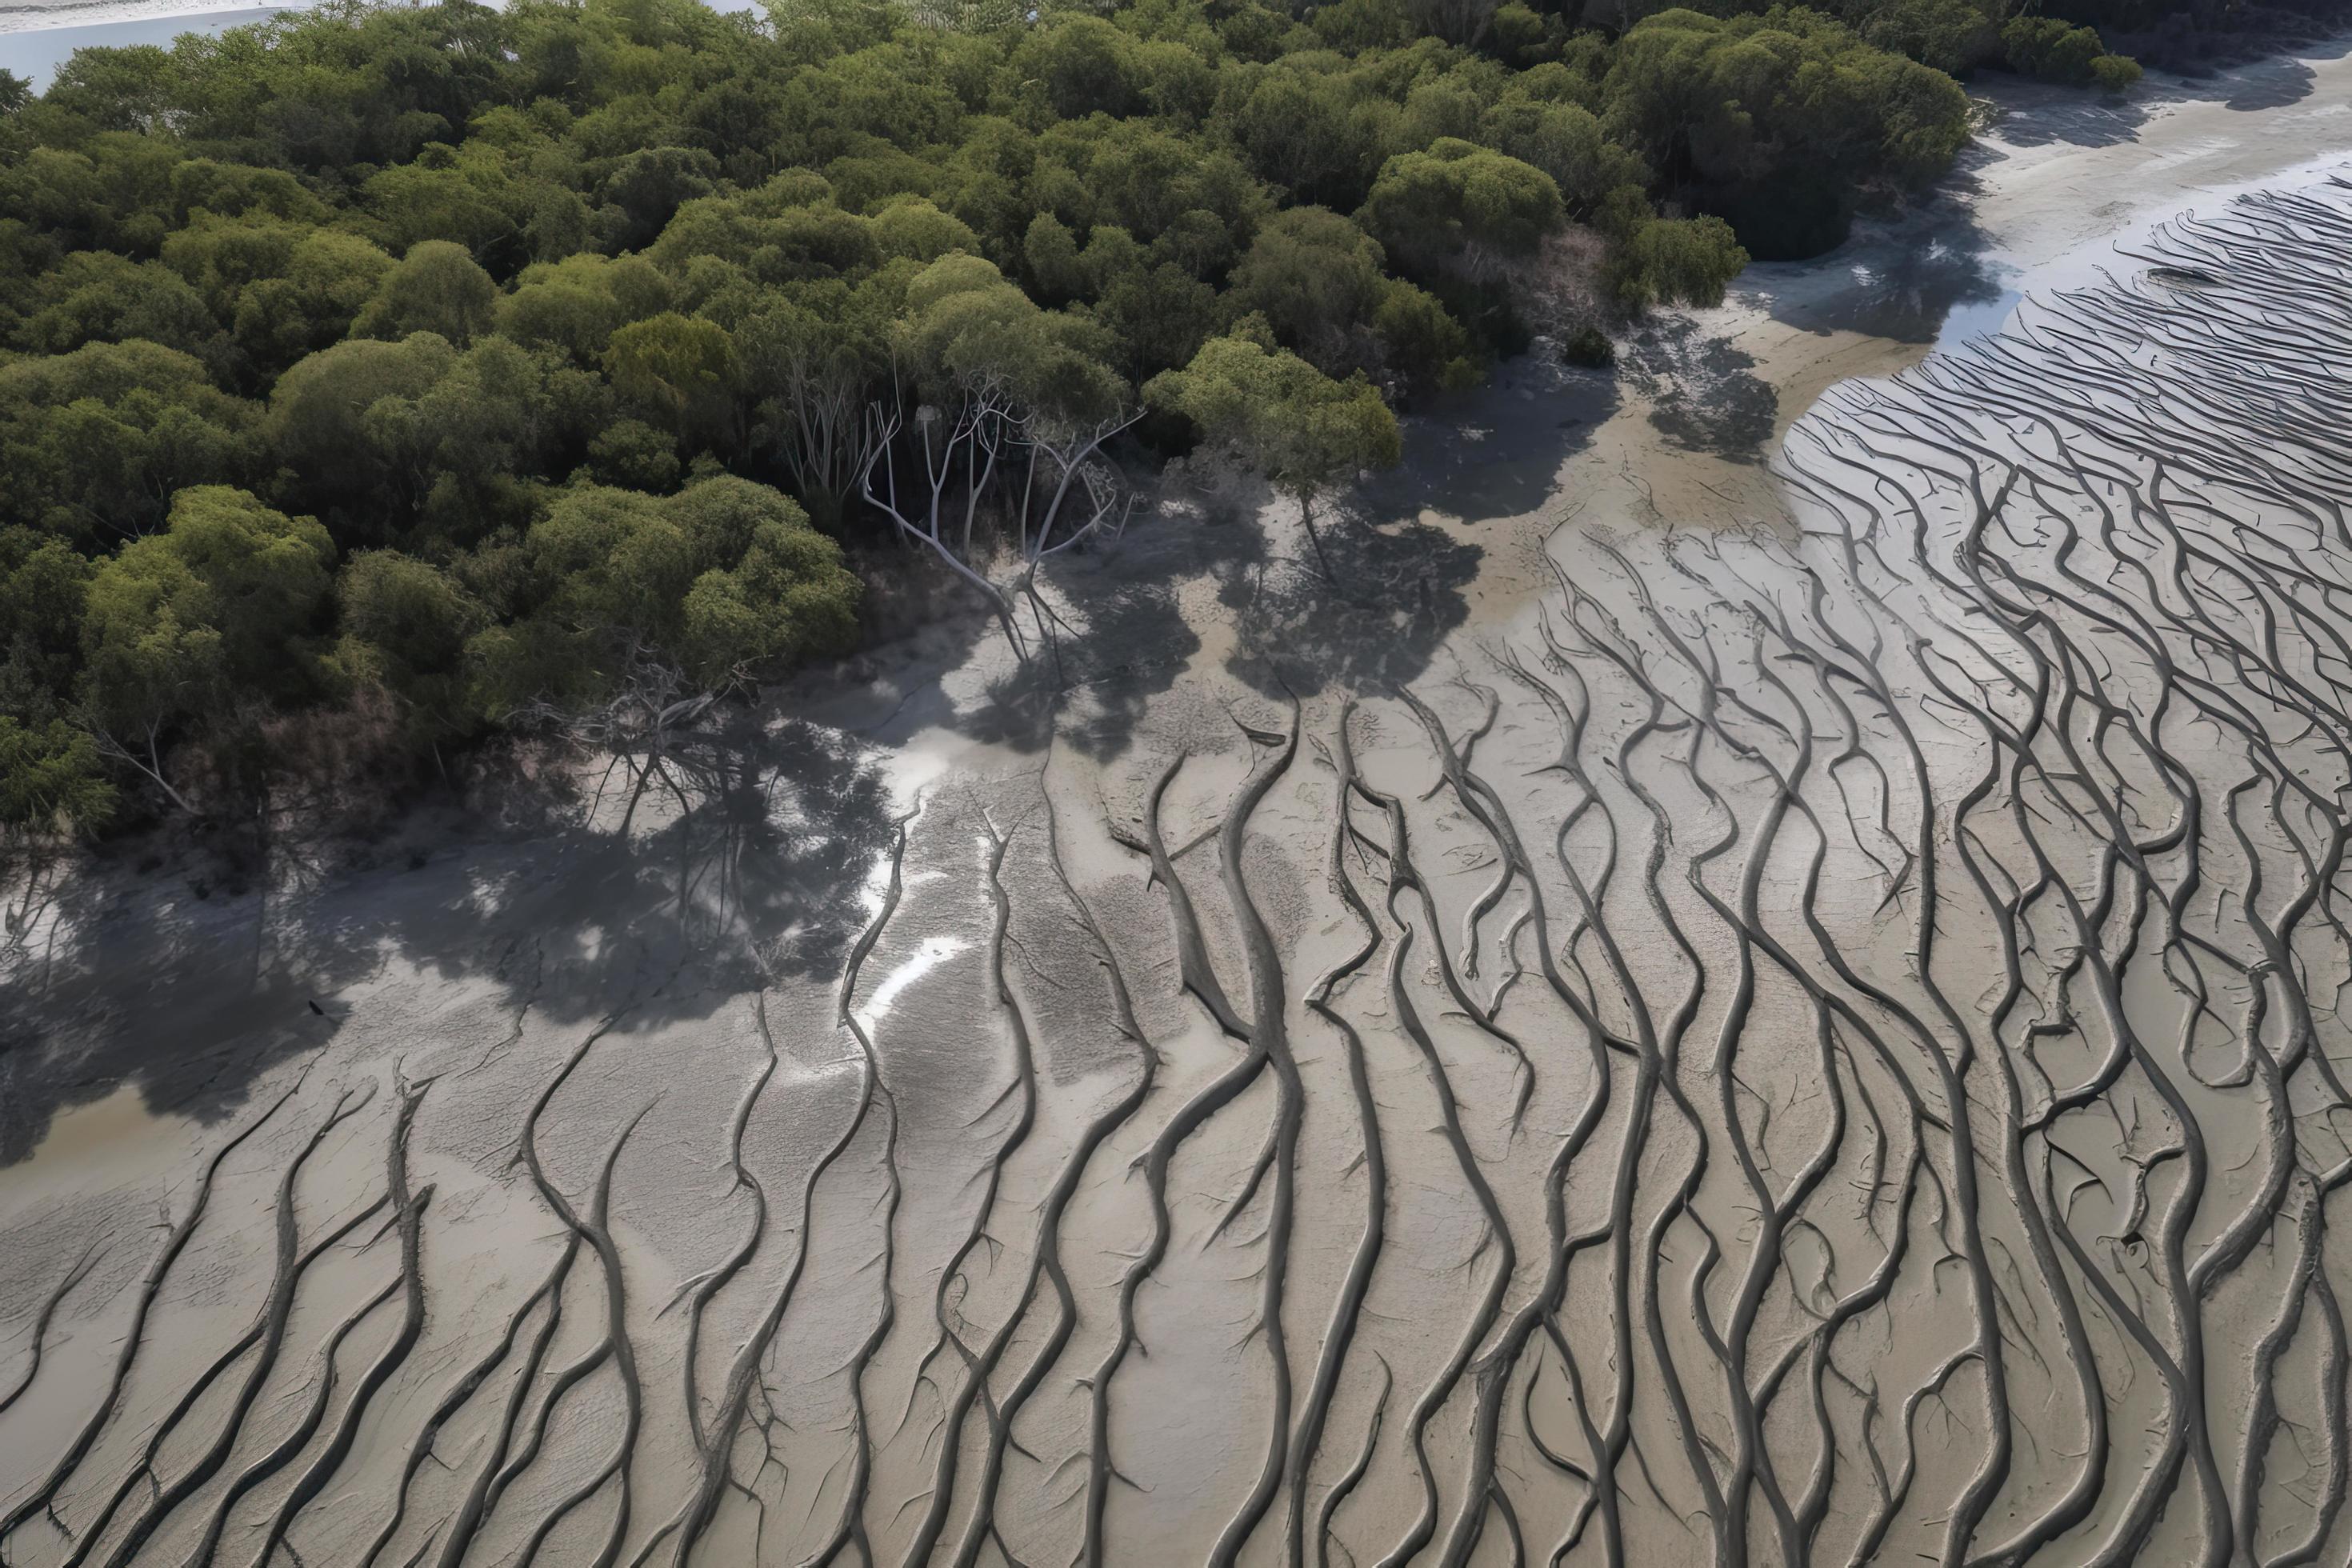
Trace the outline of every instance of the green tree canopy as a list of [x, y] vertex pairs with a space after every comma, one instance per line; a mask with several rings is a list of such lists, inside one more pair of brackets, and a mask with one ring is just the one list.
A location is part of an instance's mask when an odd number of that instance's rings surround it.
[[471, 726], [465, 658], [467, 640], [490, 623], [490, 613], [448, 573], [423, 560], [385, 550], [359, 552], [345, 565], [334, 583], [341, 632], [331, 656], [332, 666], [345, 679], [376, 686], [398, 700], [412, 735], [428, 743], [463, 732]]
[[1389, 287], [1382, 247], [1350, 219], [1321, 207], [1291, 208], [1265, 222], [1232, 276], [1235, 304], [1265, 316], [1282, 342], [1327, 371], [1340, 368], [1349, 357], [1346, 343], [1352, 331], [1370, 320]]
[[89, 732], [61, 719], [34, 726], [0, 713], [0, 828], [32, 834], [87, 835], [100, 830], [115, 814], [118, 792], [105, 778], [100, 749]]
[[60, 716], [69, 702], [79, 659], [80, 633], [90, 561], [63, 542], [22, 527], [0, 528], [0, 711], [41, 723]]
[[185, 486], [249, 480], [262, 463], [258, 408], [215, 387], [201, 363], [182, 353], [148, 342], [89, 344], [66, 353], [0, 364], [0, 468], [9, 478], [0, 489], [0, 518], [101, 544], [160, 527], [173, 494]]
[[1527, 255], [1564, 219], [1560, 193], [1549, 175], [1521, 160], [1465, 141], [1445, 137], [1424, 151], [1390, 158], [1374, 183], [1362, 215], [1367, 227], [1394, 250], [1431, 268], [1454, 267], [1475, 272], [1496, 259]]
[[1499, 101], [1486, 110], [1479, 121], [1479, 140], [1549, 174], [1570, 213], [1584, 216], [1596, 212], [1612, 191], [1646, 184], [1647, 172], [1638, 156], [1608, 137], [1598, 116], [1580, 104], [1521, 98]]
[[224, 218], [199, 208], [187, 227], [171, 233], [163, 242], [162, 260], [189, 284], [216, 320], [225, 324], [240, 356], [240, 379], [265, 382], [306, 354], [329, 347], [345, 335], [394, 265], [383, 251], [358, 236], [267, 216]]
[[183, 351], [205, 362], [214, 374], [226, 368], [229, 343], [205, 300], [174, 271], [157, 261], [134, 261], [109, 251], [76, 252], [41, 276], [31, 306], [13, 334], [20, 346], [46, 353], [63, 353], [87, 343], [143, 340]]
[[1958, 77], [2000, 57], [2001, 37], [1991, 14], [1974, 0], [1897, 0], [1874, 11], [1860, 24], [1863, 37], [1875, 47], [1901, 54], [1935, 69]]
[[383, 273], [375, 291], [352, 326], [356, 336], [399, 340], [418, 332], [433, 333], [461, 348], [491, 327], [500, 294], [497, 284], [465, 247], [448, 241], [427, 239], [413, 245], [399, 263]]
[[1803, 8], [1777, 6], [1762, 15], [1720, 18], [1685, 9], [1664, 10], [1639, 22], [1622, 39], [1603, 86], [1610, 104], [1603, 123], [1673, 184], [1691, 186], [1733, 222], [1750, 248], [1772, 255], [1809, 255], [1843, 237], [1858, 190], [1872, 178], [1897, 185], [1915, 185], [1944, 170], [1968, 136], [1968, 101], [1956, 83], [1937, 70], [1872, 47], [1837, 21]]
[[526, 545], [538, 603], [514, 625], [480, 631], [468, 643], [478, 706], [495, 721], [534, 708], [571, 715], [619, 702], [662, 709], [683, 697], [724, 690], [778, 673], [803, 658], [845, 647], [853, 634], [859, 584], [841, 564], [838, 547], [811, 529], [799, 507], [772, 489], [739, 479], [715, 478], [666, 499], [591, 486], [565, 493], [529, 531]]
[[[117, 783], [133, 767], [171, 789], [173, 742], [247, 759], [344, 702], [373, 725], [392, 700], [413, 742], [446, 745], [519, 710], [579, 718], [667, 687], [695, 701], [834, 643], [848, 583], [803, 516], [857, 552], [888, 541], [940, 554], [1008, 626], [1047, 556], [1118, 536], [1139, 470], [1191, 424], [1306, 501], [1394, 454], [1395, 408], [1523, 348], [1533, 322], [1600, 346], [1627, 312], [1717, 299], [1748, 255], [1806, 255], [1836, 242], [1853, 208], [1935, 177], [1966, 137], [1967, 102], [1946, 74], [1984, 58], [1991, 10], [1972, 0], [1842, 0], [1836, 15], [1780, 5], [1601, 14], [1492, 0], [1348, 0], [1305, 7], [1170, 0], [1033, 12], [1002, 0], [797, 0], [764, 26], [681, 0], [331, 5], [160, 47], [81, 51], [38, 98], [0, 85], [0, 704], [27, 759], [52, 755], [52, 722], [87, 719]], [[333, 585], [233, 615], [191, 543], [229, 516], [325, 531]], [[2072, 26], [2141, 0], [2075, 0], [2006, 39], [2020, 68], [2126, 87], [2133, 68]], [[723, 492], [792, 508], [715, 550], [691, 542]], [[279, 657], [257, 666], [247, 626], [264, 626]]]
[[673, 300], [673, 286], [662, 273], [641, 257], [609, 258], [583, 252], [556, 261], [532, 264], [519, 277], [511, 292], [499, 297], [496, 305], [496, 324], [500, 333], [526, 346], [557, 348], [576, 363], [587, 367], [600, 363], [617, 329], [667, 310]]
[[902, 343], [909, 362], [937, 395], [963, 396], [982, 386], [999, 389], [1012, 409], [1057, 420], [1084, 422], [1107, 417], [1122, 405], [1127, 386], [1100, 356], [1107, 345], [1099, 330], [1081, 317], [1042, 310], [983, 258], [952, 254], [929, 265], [908, 283]]
[[1706, 308], [1720, 303], [1729, 282], [1748, 266], [1748, 257], [1729, 224], [1714, 216], [1687, 219], [1652, 218], [1641, 221], [1622, 245], [1611, 273], [1619, 297], [1630, 307], [1640, 309], [1661, 304], [1686, 304]]
[[731, 337], [724, 328], [708, 320], [667, 311], [619, 328], [612, 335], [602, 358], [618, 397], [647, 416], [683, 433], [703, 429], [726, 417], [736, 380], [736, 359]]
[[1326, 375], [1295, 354], [1244, 337], [1228, 336], [1209, 341], [1186, 368], [1161, 374], [1144, 389], [1150, 403], [1187, 416], [1209, 443], [1237, 452], [1247, 465], [1303, 504], [1362, 469], [1391, 467], [1402, 455], [1397, 422], [1371, 386], [1360, 379], [1341, 382]]
[[160, 749], [168, 730], [219, 713], [237, 701], [300, 692], [310, 672], [289, 653], [314, 626], [330, 591], [335, 548], [316, 520], [287, 517], [241, 489], [201, 485], [179, 492], [164, 531], [137, 540], [98, 564], [88, 583], [82, 632], [86, 664], [80, 685], [81, 713], [110, 752], [143, 770], [182, 806], [188, 805], [165, 777]]
[[462, 352], [436, 334], [420, 331], [397, 343], [353, 339], [302, 361], [285, 373], [274, 391], [263, 432], [285, 466], [287, 498], [328, 517], [353, 543], [382, 543], [420, 527], [462, 542], [499, 522], [519, 523], [528, 516], [534, 487], [528, 476], [583, 448], [587, 432], [609, 418], [610, 394], [603, 383], [550, 350], [532, 351], [494, 335]]

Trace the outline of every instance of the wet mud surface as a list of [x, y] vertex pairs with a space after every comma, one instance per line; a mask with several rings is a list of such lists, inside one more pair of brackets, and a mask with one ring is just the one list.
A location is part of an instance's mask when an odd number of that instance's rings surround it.
[[[798, 697], [792, 719], [710, 739], [688, 790], [609, 793], [564, 824], [420, 845], [364, 873], [282, 877], [247, 895], [62, 889], [8, 961], [11, 1014], [0, 1075], [0, 1555], [10, 1564], [1325, 1563], [2334, 1563], [2352, 1556], [2344, 1230], [2352, 1159], [2346, 860], [2352, 814], [2352, 187], [2321, 179], [2155, 227], [2094, 284], [2037, 293], [2000, 333], [1829, 393], [1776, 437], [1770, 411], [1691, 397], [1622, 411], [1599, 383], [1517, 368], [1446, 461], [1503, 448], [1572, 473], [1600, 425], [1628, 418], [1753, 487], [1699, 525], [1633, 472], [1633, 507], [1489, 472], [1475, 524], [1447, 513], [1443, 466], [1374, 489], [1326, 527], [1328, 580], [1292, 522], [1195, 498], [1109, 577], [1060, 583], [1067, 635], [1048, 701], [968, 635]], [[1688, 387], [1752, 373], [1702, 340], [1662, 336], [1650, 374]]]

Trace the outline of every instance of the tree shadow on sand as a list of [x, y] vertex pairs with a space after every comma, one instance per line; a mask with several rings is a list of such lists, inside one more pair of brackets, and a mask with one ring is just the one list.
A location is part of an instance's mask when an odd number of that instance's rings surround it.
[[2315, 87], [2315, 72], [2309, 64], [2298, 59], [2282, 59], [2231, 74], [2224, 107], [2231, 111], [2254, 112], [2287, 107], [2309, 96]]
[[[2102, 97], [2078, 87], [2029, 81], [2000, 72], [1988, 76], [1989, 100], [1998, 110], [1997, 133], [2000, 141], [2023, 149], [2055, 143], [2098, 148], [2135, 140], [2152, 113], [2161, 107], [2191, 100], [2219, 101], [2229, 110], [2250, 113], [2278, 110], [2301, 102], [2315, 90], [2316, 76], [2310, 59], [2339, 58], [2347, 46], [2325, 25], [2313, 30], [2291, 26], [2268, 37], [2259, 32], [2233, 39], [2167, 27], [2143, 34], [2112, 33], [2108, 47], [2156, 67], [2177, 67], [2191, 75], [2150, 74], [2121, 98]], [[2242, 58], [2214, 69], [2215, 57], [2235, 50]]]
[[1126, 751], [1150, 706], [1168, 690], [1202, 645], [1198, 631], [1186, 617], [1179, 596], [1185, 583], [1202, 573], [1217, 542], [1201, 541], [1198, 529], [1157, 515], [1142, 521], [1117, 544], [1057, 559], [1041, 575], [1041, 592], [1021, 616], [1034, 638], [1028, 665], [1006, 668], [978, 700], [959, 705], [950, 721], [967, 738], [1034, 752], [1050, 742], [1066, 744], [1096, 760], [1108, 761]]
[[620, 1030], [709, 1015], [732, 996], [786, 977], [832, 975], [868, 915], [860, 891], [895, 832], [888, 784], [871, 754], [839, 734], [794, 721], [761, 730], [748, 721], [691, 738], [686, 806], [626, 836], [577, 809], [498, 834], [446, 825], [419, 825], [367, 867], [314, 849], [268, 891], [196, 897], [187, 878], [107, 866], [65, 883], [45, 940], [0, 956], [0, 991], [11, 998], [0, 1031], [0, 1167], [28, 1158], [59, 1111], [134, 1083], [149, 1109], [213, 1121], [234, 1113], [265, 1070], [332, 1041], [367, 1006], [367, 983], [396, 963], [436, 977], [443, 999], [487, 981], [497, 1005], [561, 1021], [589, 1020], [635, 1003]]
[[1991, 241], [1976, 217], [1980, 170], [1994, 157], [1979, 146], [1963, 153], [1959, 165], [1934, 196], [1895, 213], [1859, 219], [1846, 241], [1826, 256], [1800, 263], [1769, 263], [1751, 267], [1735, 287], [1738, 297], [1759, 303], [1777, 321], [1816, 334], [1845, 332], [1913, 344], [1935, 343], [1955, 313], [2000, 300], [2006, 289], [1987, 257]]
[[1409, 683], [1424, 670], [1442, 641], [1466, 621], [1470, 610], [1465, 590], [1478, 574], [1486, 552], [1431, 523], [1328, 514], [1318, 521], [1318, 553], [1291, 514], [1280, 540], [1262, 540], [1268, 547], [1252, 560], [1226, 562], [1217, 597], [1234, 620], [1237, 637], [1225, 668], [1237, 679], [1268, 696], [1308, 696], [1328, 689], [1382, 691]]
[[2126, 97], [2106, 97], [2079, 87], [2035, 81], [1996, 71], [1985, 79], [1989, 100], [1998, 112], [1993, 128], [2000, 142], [2021, 149], [2060, 144], [2085, 148], [2107, 147], [2136, 140], [2155, 107], [2188, 97], [2212, 95], [2153, 79], [2145, 79]]
[[1234, 635], [1227, 672], [1271, 696], [1335, 689], [1385, 689], [1418, 678], [1445, 637], [1463, 625], [1486, 549], [1464, 531], [1539, 511], [1554, 495], [1561, 465], [1618, 406], [1613, 378], [1562, 366], [1540, 351], [1501, 365], [1486, 386], [1435, 401], [1404, 422], [1404, 461], [1315, 508], [1318, 552], [1301, 527], [1297, 505], [1252, 480], [1195, 481], [1192, 465], [1171, 468], [1157, 514], [1139, 518], [1115, 549], [1055, 563], [1049, 574], [1055, 621], [1026, 669], [1008, 670], [981, 700], [962, 703], [950, 721], [960, 734], [1031, 751], [1052, 740], [1105, 762], [1127, 751], [1142, 721], [1202, 648], [1202, 628], [1192, 619], [1214, 605], [1230, 618]]
[[[743, 992], [792, 977], [830, 977], [869, 914], [862, 891], [895, 833], [891, 794], [874, 749], [832, 729], [741, 715], [678, 741], [679, 788], [648, 787], [633, 833], [614, 830], [628, 781], [609, 777], [603, 810], [576, 798], [494, 827], [470, 811], [413, 812], [362, 858], [348, 844], [273, 845], [268, 890], [228, 892], [205, 883], [202, 869], [102, 865], [65, 881], [37, 943], [0, 954], [0, 1168], [30, 1156], [59, 1111], [135, 1084], [150, 1110], [214, 1121], [236, 1113], [260, 1074], [378, 1020], [368, 985], [395, 963], [413, 966], [441, 984], [399, 993], [562, 1022], [597, 1021], [625, 1005], [620, 1033], [709, 1015]], [[1013, 680], [960, 705], [926, 695], [921, 718], [1027, 751], [1055, 739], [1106, 760], [1121, 752], [1203, 647], [1192, 612], [1231, 616], [1235, 637], [1226, 667], [1262, 690], [1382, 689], [1419, 677], [1444, 637], [1464, 624], [1485, 550], [1424, 513], [1489, 519], [1539, 510], [1561, 463], [1614, 404], [1607, 379], [1519, 361], [1487, 388], [1409, 422], [1405, 468], [1318, 511], [1327, 577], [1286, 504], [1139, 521], [1119, 549], [1055, 562], [1047, 578], [1060, 619], [1049, 646]], [[977, 615], [942, 646], [960, 662], [992, 632]], [[457, 1026], [439, 1013], [417, 1014], [388, 1032], [414, 1037]]]
[[1434, 512], [1474, 524], [1539, 511], [1555, 495], [1559, 468], [1618, 408], [1621, 399], [1614, 375], [1562, 365], [1545, 343], [1528, 353], [1496, 367], [1489, 381], [1473, 391], [1439, 397], [1403, 423], [1404, 459], [1396, 469], [1369, 477], [1347, 501], [1358, 515], [1379, 524]]
[[1757, 360], [1725, 335], [1708, 335], [1696, 321], [1678, 316], [1658, 321], [1642, 331], [1622, 356], [1623, 374], [1650, 402], [1649, 420], [1670, 445], [1736, 463], [1759, 462], [1774, 431], [1779, 396], [1770, 384], [1753, 373]]
[[1498, 368], [1491, 382], [1473, 394], [1440, 400], [1406, 424], [1405, 460], [1391, 473], [1374, 476], [1335, 506], [1318, 510], [1315, 540], [1307, 540], [1295, 507], [1285, 504], [1260, 514], [1260, 554], [1223, 563], [1219, 601], [1234, 616], [1237, 636], [1228, 671], [1269, 697], [1328, 690], [1387, 691], [1419, 679], [1443, 645], [1471, 616], [1469, 590], [1485, 566], [1486, 543], [1473, 536], [1490, 524], [1539, 513], [1557, 496], [1560, 468], [1619, 407], [1615, 377], [1564, 366], [1541, 349]]

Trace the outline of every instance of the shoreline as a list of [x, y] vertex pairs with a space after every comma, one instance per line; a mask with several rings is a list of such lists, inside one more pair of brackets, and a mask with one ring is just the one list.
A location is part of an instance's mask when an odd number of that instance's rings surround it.
[[0, 7], [0, 37], [70, 30], [143, 22], [186, 21], [194, 31], [199, 26], [226, 17], [245, 16], [256, 12], [289, 12], [312, 8], [305, 0], [293, 0], [289, 3], [187, 6], [173, 0], [77, 0], [72, 5]]
[[[180, 21], [199, 25], [262, 11], [274, 13], [315, 9], [315, 0], [257, 0], [247, 5], [187, 4], [185, 0], [68, 0], [61, 5], [0, 6], [0, 37], [110, 26]], [[755, 0], [716, 4], [703, 0], [714, 12], [747, 11], [755, 8]]]
[[[1847, 380], [1885, 378], [2000, 327], [2028, 294], [2089, 282], [2117, 262], [2116, 248], [2168, 220], [2270, 185], [2306, 184], [2352, 157], [2352, 37], [2192, 79], [2151, 73], [2146, 98], [2112, 106], [2038, 84], [2004, 79], [1986, 100], [2000, 111], [1930, 195], [1891, 215], [1860, 218], [1845, 243], [1810, 260], [1751, 264], [1715, 310], [1685, 312], [1636, 334], [1636, 365], [1621, 365], [1621, 381], [1635, 380], [1643, 338], [1682, 334], [1664, 353], [1663, 399], [1630, 397], [1559, 479], [1559, 488], [1615, 489], [1625, 506], [1677, 521], [1729, 522], [1780, 513], [1769, 470], [1782, 437], [1832, 387]], [[1655, 491], [1672, 476], [1671, 493], [1633, 498], [1617, 477], [1630, 467]]]

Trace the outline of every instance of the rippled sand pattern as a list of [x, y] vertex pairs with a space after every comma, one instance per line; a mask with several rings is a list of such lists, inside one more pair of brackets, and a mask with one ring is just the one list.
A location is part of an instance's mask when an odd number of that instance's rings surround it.
[[[774, 912], [724, 953], [639, 941], [625, 919], [552, 954], [525, 917], [445, 907], [451, 943], [504, 943], [493, 987], [394, 973], [356, 989], [334, 1044], [289, 1057], [157, 1184], [122, 1180], [19, 1216], [0, 1391], [0, 1537], [9, 1563], [2345, 1563], [2347, 1249], [2330, 1231], [2352, 1163], [2345, 860], [2352, 818], [2352, 189], [2335, 184], [2160, 229], [2133, 276], [2031, 305], [2006, 333], [1884, 383], [1849, 383], [1793, 428], [1779, 460], [1790, 516], [1729, 532], [1560, 527], [1547, 545], [1557, 583], [1404, 688], [1334, 689], [1269, 647], [1255, 688], [1182, 682], [1113, 762], [1063, 742], [882, 796], [829, 911], [762, 902], [741, 843], [645, 902]], [[794, 821], [839, 825], [863, 783], [853, 769], [802, 791]]]

